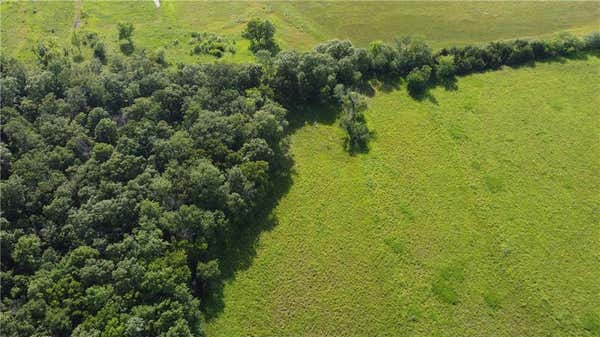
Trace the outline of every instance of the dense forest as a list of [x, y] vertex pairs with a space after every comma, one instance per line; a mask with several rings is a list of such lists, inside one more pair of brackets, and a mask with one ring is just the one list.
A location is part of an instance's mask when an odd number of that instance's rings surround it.
[[[251, 64], [169, 64], [163, 53], [135, 49], [133, 25], [119, 24], [120, 54], [109, 55], [96, 35], [74, 38], [73, 46], [65, 48], [41, 41], [34, 50], [39, 66], [28, 70], [16, 60], [1, 56], [1, 208], [2, 336], [151, 336], [202, 336], [202, 301], [211, 296], [220, 281], [220, 261], [232, 234], [255, 224], [256, 217], [267, 207], [263, 202], [272, 192], [277, 178], [289, 174], [291, 162], [287, 151], [288, 114], [299, 114], [299, 105], [331, 104], [343, 111], [340, 124], [348, 134], [346, 145], [350, 151], [367, 150], [370, 134], [363, 113], [367, 107], [364, 90], [376, 82], [402, 81], [417, 100], [432, 85], [452, 83], [453, 76], [558, 57], [575, 56], [585, 51], [600, 50], [600, 34], [594, 33], [583, 40], [565, 33], [550, 41], [512, 41], [443, 49], [435, 52], [422, 40], [403, 38], [391, 44], [375, 41], [367, 48], [357, 48], [348, 41], [333, 40], [319, 45], [309, 52], [281, 51], [274, 40], [275, 28], [269, 21], [252, 20], [244, 33], [258, 62]], [[222, 44], [224, 40], [198, 33], [203, 42], [197, 53], [221, 53], [211, 43]], [[82, 57], [81, 48], [91, 48], [91, 58]]]

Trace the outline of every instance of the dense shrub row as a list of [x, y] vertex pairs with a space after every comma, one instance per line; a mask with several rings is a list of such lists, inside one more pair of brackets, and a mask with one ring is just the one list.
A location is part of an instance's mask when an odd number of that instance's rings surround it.
[[[600, 33], [594, 33], [587, 36], [583, 40], [569, 33], [562, 33], [552, 40], [546, 41], [533, 41], [521, 40], [493, 42], [482, 46], [473, 45], [461, 47], [446, 48], [434, 53], [426, 43], [418, 39], [406, 38], [397, 39], [392, 45], [378, 41], [372, 42], [368, 48], [356, 48], [348, 41], [333, 40], [317, 45], [311, 52], [284, 51], [271, 58], [267, 56], [261, 59], [267, 75], [264, 80], [275, 93], [277, 100], [288, 106], [299, 105], [317, 101], [336, 101], [335, 88], [341, 84], [348, 91], [357, 91], [369, 81], [375, 79], [386, 81], [405, 77], [408, 92], [414, 96], [420, 96], [429, 85], [450, 80], [456, 75], [463, 75], [474, 72], [497, 69], [502, 66], [515, 66], [556, 57], [570, 57], [585, 51], [600, 51]], [[343, 127], [347, 130], [351, 143], [361, 142], [365, 133], [361, 132], [359, 137], [345, 120]], [[360, 118], [355, 122], [362, 124], [361, 129], [365, 129], [364, 118]]]
[[461, 47], [445, 48], [435, 53], [424, 41], [409, 38], [397, 39], [394, 44], [388, 44], [378, 41], [371, 43], [367, 49], [354, 47], [349, 41], [332, 40], [317, 46], [313, 51], [301, 53], [294, 51], [285, 51], [276, 55], [271, 62], [273, 66], [273, 75], [267, 80], [282, 102], [299, 103], [321, 99], [327, 100], [333, 98], [336, 85], [341, 84], [352, 88], [360, 86], [365, 81], [377, 78], [382, 80], [395, 79], [407, 76], [409, 90], [423, 90], [426, 84], [438, 80], [480, 71], [496, 69], [504, 65], [513, 66], [554, 57], [569, 57], [584, 51], [599, 50], [600, 33], [591, 34], [583, 40], [569, 33], [562, 33], [552, 40], [546, 41], [534, 41], [520, 40], [495, 42], [480, 46], [474, 45]]

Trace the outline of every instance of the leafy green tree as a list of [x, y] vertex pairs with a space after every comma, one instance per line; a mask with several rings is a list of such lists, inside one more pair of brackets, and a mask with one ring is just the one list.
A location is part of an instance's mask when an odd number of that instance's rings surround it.
[[436, 60], [437, 63], [435, 69], [436, 78], [440, 80], [447, 80], [451, 78], [455, 75], [456, 69], [454, 63], [454, 56], [450, 55], [440, 55]]
[[416, 68], [411, 71], [407, 77], [407, 89], [411, 95], [419, 95], [423, 93], [427, 86], [430, 79], [431, 71], [431, 67], [427, 65], [420, 68]]
[[381, 41], [374, 41], [370, 43], [368, 50], [371, 61], [371, 66], [373, 71], [376, 76], [389, 77], [397, 73], [400, 65], [398, 59], [398, 52], [392, 47], [386, 44]]
[[118, 38], [119, 40], [126, 39], [130, 39], [135, 29], [133, 25], [134, 24], [132, 24], [128, 22], [120, 22], [117, 24], [118, 32]]
[[41, 242], [39, 238], [34, 234], [26, 235], [20, 237], [17, 242], [15, 246], [11, 255], [12, 258], [18, 266], [24, 270], [29, 272], [34, 271], [38, 267], [41, 260], [42, 251], [41, 248]]
[[339, 101], [342, 108], [346, 114], [340, 119], [340, 125], [346, 132], [346, 145], [349, 151], [352, 153], [360, 151], [364, 151], [368, 149], [368, 143], [371, 138], [371, 133], [368, 129], [363, 113], [367, 108], [367, 102], [364, 96], [356, 92], [346, 90], [341, 84], [335, 87], [335, 94]]
[[116, 123], [109, 118], [103, 118], [99, 120], [94, 130], [95, 139], [100, 142], [111, 144], [115, 143], [117, 139], [117, 127]]
[[413, 69], [431, 64], [433, 59], [431, 49], [423, 40], [409, 37], [403, 37], [405, 38], [396, 39], [396, 49], [398, 52], [398, 70], [402, 76], [408, 73]]
[[120, 22], [117, 24], [118, 32], [119, 46], [121, 51], [126, 55], [132, 54], [135, 48], [133, 43], [132, 36], [135, 29], [132, 23], [126, 22]]
[[596, 50], [596, 51], [600, 50], [600, 32], [594, 32], [589, 34], [584, 37], [585, 48], [589, 50]]
[[250, 40], [250, 45], [249, 49], [254, 53], [255, 53], [261, 50], [267, 50], [273, 55], [278, 53], [280, 49], [274, 39], [276, 28], [269, 20], [264, 20], [257, 18], [253, 18], [247, 23], [246, 27], [242, 33], [242, 37]]
[[352, 153], [359, 151], [363, 151], [368, 147], [368, 142], [371, 138], [371, 134], [367, 127], [363, 117], [361, 115], [360, 117], [356, 116], [351, 120], [348, 116], [344, 116], [340, 121], [340, 125], [345, 131], [347, 135], [346, 141], [346, 145], [349, 151]]

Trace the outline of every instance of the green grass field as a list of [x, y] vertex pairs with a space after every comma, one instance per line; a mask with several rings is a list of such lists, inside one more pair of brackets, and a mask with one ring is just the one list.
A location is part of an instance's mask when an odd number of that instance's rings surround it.
[[283, 48], [309, 49], [319, 42], [334, 38], [348, 38], [358, 45], [365, 46], [374, 39], [389, 40], [402, 35], [419, 35], [425, 38], [435, 47], [440, 47], [523, 37], [546, 37], [562, 30], [568, 30], [581, 34], [596, 30], [600, 25], [600, 2], [337, 2], [256, 2], [163, 1], [160, 9], [155, 9], [152, 1], [83, 1], [80, 10], [78, 2], [17, 2], [3, 1], [0, 6], [1, 13], [2, 51], [31, 63], [34, 59], [30, 51], [31, 45], [41, 38], [54, 37], [64, 45], [68, 45], [76, 16], [80, 12], [79, 29], [98, 32], [115, 52], [117, 44], [117, 21], [131, 21], [135, 26], [134, 40], [138, 47], [153, 50], [162, 47], [166, 49], [168, 60], [190, 62], [200, 58], [189, 55], [188, 34], [193, 31], [209, 31], [230, 36], [239, 41], [237, 54], [224, 58], [229, 61], [242, 61], [251, 59], [246, 42], [239, 36], [245, 24], [251, 17], [267, 17], [277, 25], [277, 36]]
[[588, 60], [541, 64], [533, 68], [510, 69], [460, 78], [457, 92], [437, 88], [422, 102], [415, 101], [402, 90], [376, 94], [366, 115], [369, 125], [377, 134], [369, 153], [350, 157], [341, 147], [342, 132], [336, 124], [319, 123], [302, 127], [292, 137], [292, 150], [295, 160], [293, 184], [274, 212], [277, 225], [260, 236], [252, 264], [241, 269], [224, 289], [224, 311], [208, 324], [208, 336], [597, 336], [600, 332], [600, 274], [599, 177], [600, 59], [591, 56]]

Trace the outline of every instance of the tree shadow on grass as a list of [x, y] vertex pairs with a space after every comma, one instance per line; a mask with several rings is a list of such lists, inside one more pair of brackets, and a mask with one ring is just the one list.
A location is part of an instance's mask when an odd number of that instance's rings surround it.
[[374, 79], [373, 82], [373, 86], [382, 91], [383, 92], [387, 93], [398, 90], [400, 89], [403, 82], [403, 78], [401, 77], [381, 77], [383, 78]]
[[[257, 212], [248, 216], [249, 222], [232, 230], [229, 234], [224, 243], [222, 248], [224, 253], [220, 258], [220, 264], [219, 265], [221, 273], [220, 277], [212, 286], [207, 297], [202, 299], [201, 307], [207, 322], [214, 319], [225, 309], [224, 296], [223, 292], [226, 283], [233, 281], [236, 277], [236, 272], [246, 270], [252, 265], [252, 261], [256, 256], [256, 249], [259, 237], [263, 232], [272, 230], [278, 223], [277, 217], [272, 213], [279, 202], [288, 192], [292, 184], [292, 180], [293, 170], [286, 170], [287, 173], [275, 177], [272, 183], [271, 193], [265, 197], [261, 204], [256, 208]], [[293, 165], [291, 161], [288, 165]]]
[[[231, 230], [220, 249], [223, 253], [219, 258], [220, 278], [210, 284], [210, 288], [202, 298], [201, 307], [207, 321], [214, 320], [225, 308], [224, 296], [223, 292], [226, 284], [234, 280], [237, 272], [247, 270], [251, 265], [257, 253], [256, 249], [259, 238], [263, 232], [272, 230], [278, 224], [278, 220], [273, 211], [277, 206], [279, 202], [289, 191], [292, 185], [294, 172], [293, 167], [293, 159], [289, 158], [282, 163], [281, 173], [272, 178], [269, 193], [256, 208], [256, 212], [248, 216], [249, 221]], [[337, 121], [340, 110], [335, 104], [310, 104], [288, 107], [288, 120], [289, 124], [288, 135], [292, 135], [296, 131], [305, 125], [318, 123], [327, 125], [331, 125]]]
[[439, 85], [440, 85], [447, 91], [457, 91], [458, 89], [457, 78], [453, 76], [453, 77], [441, 80], [440, 82], [439, 80]]
[[428, 85], [427, 87], [420, 91], [408, 91], [410, 97], [420, 102], [427, 101], [428, 101], [435, 105], [438, 105], [438, 102], [434, 95], [432, 94], [430, 88], [431, 90], [434, 86], [435, 88], [435, 83]]
[[355, 86], [354, 90], [359, 93], [365, 96], [370, 97], [374, 97], [374, 96], [376, 92], [373, 86], [370, 82], [366, 80], [362, 80]]
[[293, 134], [297, 130], [305, 125], [318, 124], [330, 125], [334, 124], [337, 120], [341, 111], [338, 106], [332, 103], [312, 103], [314, 104], [297, 105], [299, 106], [288, 107], [289, 134]]

